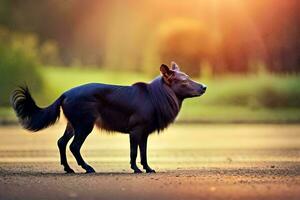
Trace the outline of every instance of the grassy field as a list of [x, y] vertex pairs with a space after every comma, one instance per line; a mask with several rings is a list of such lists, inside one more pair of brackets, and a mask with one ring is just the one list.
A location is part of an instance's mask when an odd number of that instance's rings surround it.
[[[223, 122], [300, 122], [300, 86], [299, 88], [300, 79], [300, 75], [274, 75], [262, 73], [264, 74], [241, 76], [224, 76], [219, 78], [209, 79], [195, 79], [209, 86], [206, 94], [199, 98], [189, 99], [184, 102], [183, 108], [179, 116], [179, 120], [186, 121]], [[44, 67], [42, 73], [46, 89], [43, 94], [33, 94], [39, 105], [45, 106], [53, 101], [63, 92], [75, 86], [91, 82], [100, 82], [104, 83], [128, 85], [138, 81], [150, 82], [155, 76], [151, 76], [132, 72], [118, 71], [111, 71], [95, 69], [69, 68], [49, 67]], [[2, 108], [0, 111], [0, 118], [14, 118], [13, 112], [8, 108]]]

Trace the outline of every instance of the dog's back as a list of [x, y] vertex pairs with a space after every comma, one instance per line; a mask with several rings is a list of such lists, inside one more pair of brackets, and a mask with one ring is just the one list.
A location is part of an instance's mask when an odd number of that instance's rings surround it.
[[128, 133], [130, 129], [136, 123], [137, 119], [148, 123], [153, 113], [153, 107], [150, 101], [146, 83], [138, 83], [131, 86], [122, 86], [92, 83], [73, 88], [63, 94], [64, 98], [62, 102], [62, 108], [65, 115], [68, 120], [72, 124], [82, 123], [86, 120], [97, 124], [98, 127], [104, 129], [111, 131], [116, 131], [126, 133]]

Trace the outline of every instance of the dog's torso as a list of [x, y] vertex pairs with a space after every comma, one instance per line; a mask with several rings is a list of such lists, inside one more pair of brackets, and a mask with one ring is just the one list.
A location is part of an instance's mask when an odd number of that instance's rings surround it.
[[[131, 86], [108, 85], [108, 84], [92, 83], [80, 86], [67, 91], [63, 95], [64, 99], [62, 103], [62, 108], [66, 116], [72, 125], [78, 124], [82, 121], [94, 121], [98, 127], [110, 131], [116, 131], [124, 133], [128, 133], [132, 131], [136, 128], [141, 128], [143, 131], [148, 133], [165, 128], [158, 124], [157, 119], [157, 110], [153, 104], [149, 84], [143, 83], [136, 83]], [[162, 126], [166, 126], [174, 120], [177, 114], [170, 119], [166, 119], [168, 122]]]

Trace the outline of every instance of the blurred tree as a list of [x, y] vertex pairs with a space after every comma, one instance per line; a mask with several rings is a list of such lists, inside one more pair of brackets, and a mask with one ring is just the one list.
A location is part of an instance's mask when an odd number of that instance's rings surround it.
[[30, 88], [39, 93], [43, 88], [43, 82], [38, 70], [39, 65], [37, 55], [37, 38], [33, 35], [21, 35], [14, 33], [13, 34], [6, 30], [7, 29], [0, 28], [0, 106], [9, 106], [9, 97], [11, 93], [17, 86], [26, 84], [30, 85]]
[[7, 27], [11, 25], [11, 12], [12, 6], [11, 8], [12, 2], [9, 0], [0, 0], [0, 24], [7, 26]]
[[48, 65], [60, 65], [59, 51], [58, 46], [56, 41], [50, 40], [48, 40], [41, 44], [39, 52], [40, 59], [43, 64]]
[[[254, 69], [250, 65], [256, 62], [265, 64], [269, 71], [282, 72], [300, 72], [300, 66], [300, 14], [299, 10], [300, 0], [242, 0], [205, 1], [193, 0], [186, 1], [178, 0], [147, 0], [143, 1], [129, 0], [124, 1], [116, 0], [91, 0], [87, 3], [81, 0], [70, 0], [62, 1], [58, 0], [44, 1], [29, 0], [25, 1], [19, 0], [0, 0], [0, 24], [18, 32], [33, 32], [38, 35], [42, 43], [48, 40], [56, 41], [57, 51], [48, 45], [44, 47], [43, 54], [49, 54], [49, 50], [53, 53], [49, 62], [53, 62], [55, 56], [65, 65], [76, 63], [84, 65], [94, 65], [135, 70], [141, 70], [141, 66], [154, 67], [167, 60], [179, 60], [190, 69], [192, 73], [199, 73], [202, 63], [211, 67], [213, 73], [246, 73]], [[163, 39], [155, 36], [165, 22], [171, 22], [168, 26], [172, 28], [172, 21], [179, 18], [185, 19], [186, 28], [169, 33], [167, 37]], [[199, 21], [206, 29], [197, 31], [189, 21]], [[212, 55], [210, 52], [210, 43], [215, 41], [215, 37], [219, 39]], [[171, 49], [172, 44], [177, 50]], [[42, 62], [48, 62], [46, 58]]]
[[198, 75], [201, 71], [201, 65], [208, 62], [212, 58], [218, 46], [214, 37], [213, 39], [214, 34], [209, 29], [199, 22], [194, 20], [181, 19], [179, 20], [174, 20], [166, 23], [166, 27], [162, 28], [162, 35], [159, 41], [158, 53], [160, 58], [163, 63], [169, 63], [173, 60], [175, 60], [181, 64], [186, 72], [192, 75]]

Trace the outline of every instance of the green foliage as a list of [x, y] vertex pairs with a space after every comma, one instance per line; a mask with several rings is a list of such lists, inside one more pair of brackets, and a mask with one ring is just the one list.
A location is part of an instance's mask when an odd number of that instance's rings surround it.
[[[139, 73], [126, 71], [107, 70], [103, 69], [101, 70], [94, 68], [85, 68], [85, 69], [78, 67], [67, 68], [63, 67], [54, 67], [48, 66], [42, 69], [43, 81], [44, 79], [46, 86], [49, 90], [47, 92], [46, 96], [50, 97], [50, 100], [54, 100], [63, 92], [73, 87], [84, 84], [93, 82], [97, 82], [111, 84], [130, 85], [138, 81], [150, 81], [151, 77]], [[46, 105], [47, 105], [49, 102], [41, 102]], [[46, 99], [37, 99], [42, 101]]]
[[[298, 86], [300, 79], [300, 75], [279, 75], [262, 73], [258, 75], [249, 75], [245, 76], [239, 75], [233, 75], [211, 79], [197, 79], [197, 81], [204, 83], [208, 85], [208, 90], [202, 97], [189, 99], [186, 100], [179, 116], [180, 120], [197, 120], [220, 121], [228, 122], [235, 121], [252, 121], [256, 122], [269, 121], [275, 122], [292, 121], [300, 121], [300, 111], [299, 98], [300, 90]], [[56, 98], [63, 92], [78, 85], [91, 82], [99, 82], [113, 84], [129, 85], [138, 81], [150, 82], [159, 72], [152, 76], [126, 71], [118, 71], [91, 69], [51, 67], [43, 68], [43, 76], [49, 89], [46, 95], [51, 98], [51, 101], [41, 102], [47, 105]], [[276, 90], [276, 93], [271, 93]]]
[[[299, 89], [298, 84], [300, 81], [300, 75], [279, 75], [262, 73], [258, 75], [249, 75], [245, 76], [237, 75], [231, 75], [218, 77], [207, 79], [198, 79], [198, 81], [208, 85], [208, 90], [202, 97], [189, 99], [185, 101], [179, 116], [179, 120], [196, 120], [230, 122], [291, 122], [300, 120]], [[73, 87], [90, 82], [99, 82], [113, 84], [131, 85], [133, 83], [139, 81], [149, 82], [155, 77], [133, 72], [125, 71], [100, 70], [95, 68], [84, 69], [77, 67], [67, 68], [47, 66], [41, 69], [44, 86], [48, 89], [43, 91], [43, 98], [35, 91], [32, 93], [39, 106], [47, 106], [52, 102], [63, 92]], [[0, 109], [0, 118], [12, 116], [7, 110]], [[156, 75], [160, 72], [156, 71]]]
[[28, 84], [32, 90], [37, 91], [41, 91], [43, 86], [42, 81], [40, 74], [38, 70], [38, 60], [36, 56], [36, 38], [32, 35], [26, 36], [16, 35], [12, 35], [4, 34], [2, 31], [0, 36], [7, 36], [5, 37], [0, 37], [0, 101], [0, 106], [9, 106], [9, 97], [12, 91], [16, 86], [21, 85]]
[[226, 105], [245, 106], [254, 109], [265, 107], [268, 108], [296, 107], [300, 107], [300, 90], [299, 86], [300, 80], [300, 75], [286, 75], [272, 74], [264, 72], [264, 73], [245, 75], [232, 75], [221, 78], [208, 80], [207, 83], [208, 87], [207, 96], [204, 101], [209, 104], [222, 105]]
[[[300, 79], [300, 75], [282, 75], [265, 73], [244, 75], [233, 75], [223, 76], [207, 79], [195, 79], [209, 86], [203, 97], [190, 99], [187, 101], [187, 105], [196, 110], [206, 105], [213, 106], [230, 106], [247, 107], [251, 109], [270, 108], [296, 108], [300, 108], [300, 86], [299, 88]], [[148, 82], [155, 77], [133, 72], [125, 71], [117, 71], [93, 69], [69, 68], [47, 67], [43, 69], [43, 76], [47, 84], [55, 93], [53, 98], [57, 97], [63, 91], [81, 84], [92, 82], [98, 82], [114, 84], [125, 84], [129, 85], [135, 82], [140, 81]], [[156, 74], [159, 74], [158, 69]]]

